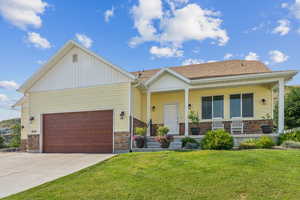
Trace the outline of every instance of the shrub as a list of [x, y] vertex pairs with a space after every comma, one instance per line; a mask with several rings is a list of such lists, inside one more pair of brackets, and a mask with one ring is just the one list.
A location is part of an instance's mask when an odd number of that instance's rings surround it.
[[282, 134], [279, 136], [279, 141], [278, 139], [279, 145], [283, 143], [285, 141], [293, 141], [300, 142], [300, 130], [296, 131], [288, 133]]
[[232, 148], [234, 144], [233, 137], [227, 132], [225, 130], [219, 129], [220, 130], [208, 131], [207, 133], [204, 137], [201, 142], [201, 145], [202, 149], [221, 150], [227, 150], [232, 149]]
[[194, 111], [190, 111], [188, 115], [189, 120], [193, 123], [191, 124], [199, 124], [199, 118], [198, 113], [197, 113]]
[[11, 147], [19, 147], [21, 143], [21, 125], [19, 124], [17, 124], [12, 127], [13, 133], [13, 137], [10, 142], [9, 145]]
[[273, 148], [271, 147], [275, 146], [275, 144], [273, 140], [271, 140], [273, 139], [267, 136], [263, 136], [259, 138], [257, 142], [257, 145], [262, 148]]
[[144, 127], [136, 127], [135, 130], [135, 135], [144, 136], [146, 132], [146, 128]]
[[275, 146], [275, 144], [271, 137], [265, 136], [263, 136], [258, 139], [252, 139], [246, 140], [240, 143], [239, 148], [242, 149], [257, 149], [266, 148], [270, 148], [274, 146]]
[[199, 145], [199, 143], [196, 139], [189, 137], [185, 137], [181, 139], [182, 145], [182, 147], [186, 147], [187, 142], [188, 143], [195, 144]]
[[292, 141], [285, 141], [280, 145], [287, 148], [291, 148], [300, 149], [300, 142]]
[[246, 140], [240, 143], [239, 148], [242, 149], [257, 149], [259, 148], [257, 144], [257, 140], [253, 139], [248, 139], [250, 140]]
[[1, 135], [0, 138], [0, 148], [4, 148], [4, 146], [5, 148], [4, 139]]
[[169, 133], [169, 128], [164, 126], [160, 126], [157, 130], [157, 135], [159, 136], [163, 136], [167, 135], [168, 131]]

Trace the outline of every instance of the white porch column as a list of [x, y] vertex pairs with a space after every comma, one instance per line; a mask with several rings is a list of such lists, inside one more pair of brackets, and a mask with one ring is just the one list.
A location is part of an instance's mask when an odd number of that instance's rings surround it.
[[284, 131], [284, 125], [285, 127], [284, 120], [284, 109], [285, 93], [285, 83], [284, 79], [280, 79], [278, 83], [278, 101], [279, 99], [278, 106], [278, 133], [283, 133]]
[[185, 90], [185, 136], [188, 136], [189, 134], [189, 121], [188, 117], [189, 107], [189, 90], [187, 87]]
[[149, 124], [151, 119], [151, 92], [149, 91], [147, 91], [147, 123], [149, 126], [148, 125], [147, 132], [147, 136], [150, 136], [150, 124]]

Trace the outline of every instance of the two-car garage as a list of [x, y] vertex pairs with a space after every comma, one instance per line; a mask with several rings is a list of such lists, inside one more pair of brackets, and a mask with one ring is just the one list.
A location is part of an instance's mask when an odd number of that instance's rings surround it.
[[76, 112], [68, 113], [46, 114], [43, 115], [43, 152], [48, 153], [113, 153], [113, 110], [105, 110], [103, 111]]

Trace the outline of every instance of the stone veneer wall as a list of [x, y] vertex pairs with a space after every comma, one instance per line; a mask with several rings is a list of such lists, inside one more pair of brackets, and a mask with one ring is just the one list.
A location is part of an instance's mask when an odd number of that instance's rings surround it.
[[[274, 127], [273, 122], [273, 120], [244, 120], [244, 133], [247, 134], [262, 134], [261, 126], [264, 125], [269, 125], [272, 127]], [[199, 123], [200, 130], [200, 134], [198, 135], [204, 135], [207, 131], [211, 130], [212, 124], [212, 122], [203, 122]], [[179, 135], [184, 135], [185, 129], [185, 125], [184, 123], [180, 123], [179, 126]], [[230, 130], [231, 125], [231, 121], [225, 121], [224, 124], [225, 129], [227, 132], [231, 132], [231, 128]], [[162, 125], [164, 124], [153, 124], [153, 130], [151, 134], [151, 136], [155, 136], [157, 127]], [[193, 126], [192, 125], [190, 122], [189, 127]], [[191, 135], [190, 130], [189, 131], [189, 135]]]
[[27, 151], [30, 152], [39, 152], [40, 150], [40, 144], [39, 139], [40, 141], [40, 136], [38, 135], [28, 135], [27, 144]]
[[27, 139], [21, 139], [20, 150], [20, 151], [25, 152], [27, 149]]
[[114, 151], [115, 153], [128, 152], [130, 148], [130, 132], [115, 132], [114, 135]]

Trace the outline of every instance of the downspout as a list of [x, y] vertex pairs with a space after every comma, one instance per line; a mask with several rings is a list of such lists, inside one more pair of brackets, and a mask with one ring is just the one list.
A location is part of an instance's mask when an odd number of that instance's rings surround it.
[[133, 124], [133, 120], [134, 116], [133, 111], [134, 113], [134, 109], [133, 105], [134, 101], [133, 95], [134, 97], [134, 91], [132, 87], [132, 84], [130, 84], [130, 147], [129, 152], [132, 152], [133, 144], [133, 128], [134, 130]]

